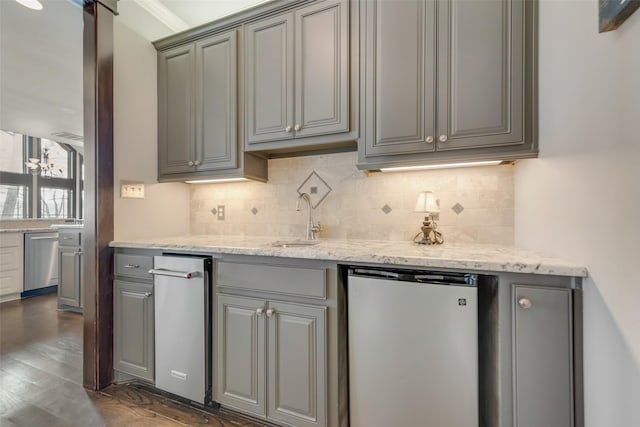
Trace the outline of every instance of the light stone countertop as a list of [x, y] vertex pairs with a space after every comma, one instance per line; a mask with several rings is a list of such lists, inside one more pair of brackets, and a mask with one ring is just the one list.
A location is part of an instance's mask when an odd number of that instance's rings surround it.
[[0, 233], [15, 233], [46, 232], [55, 232], [58, 230], [53, 230], [48, 227], [21, 227], [23, 228], [4, 229], [0, 229]]
[[274, 237], [219, 236], [198, 235], [111, 242], [110, 246], [117, 248], [131, 248], [218, 254], [251, 255], [336, 261], [342, 263], [386, 264], [401, 266], [474, 270], [478, 271], [524, 273], [581, 277], [588, 277], [587, 269], [555, 258], [546, 257], [536, 253], [516, 248], [512, 246], [446, 243], [439, 246], [424, 246], [402, 241], [345, 240], [333, 239], [320, 239], [320, 243], [314, 246], [280, 247], [273, 247], [271, 243], [284, 239]]

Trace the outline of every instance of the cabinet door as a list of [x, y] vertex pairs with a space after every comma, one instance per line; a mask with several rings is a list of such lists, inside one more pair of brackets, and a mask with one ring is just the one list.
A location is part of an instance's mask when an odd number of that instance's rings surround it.
[[222, 295], [218, 295], [216, 316], [217, 322], [216, 352], [217, 356], [214, 381], [216, 394], [214, 400], [222, 404], [263, 417], [266, 415], [265, 401], [265, 316], [259, 313], [264, 310], [267, 303], [263, 300]]
[[154, 381], [154, 312], [153, 285], [114, 280], [114, 369], [151, 381]]
[[362, 3], [366, 14], [365, 28], [366, 34], [366, 119], [367, 133], [365, 151], [366, 156], [428, 152], [434, 150], [433, 138], [435, 126], [434, 110], [435, 102], [435, 63], [436, 25], [435, 1], [407, 0], [400, 1], [376, 0]]
[[195, 58], [194, 45], [190, 44], [159, 53], [158, 60], [158, 105], [159, 109], [158, 138], [158, 149], [159, 175], [189, 172], [193, 170], [193, 166], [188, 163], [195, 161], [195, 115], [194, 74]]
[[295, 12], [295, 124], [294, 128], [296, 138], [349, 131], [349, 89], [348, 14], [348, 6], [346, 0], [317, 3]]
[[326, 335], [326, 308], [278, 302], [269, 302], [268, 319], [268, 358], [269, 362], [268, 379], [269, 398], [267, 415], [269, 419], [301, 427], [326, 425]]
[[236, 30], [229, 32], [211, 37], [196, 43], [196, 76], [197, 88], [196, 92], [197, 102], [196, 138], [197, 142], [196, 146], [197, 155], [195, 159], [197, 170], [212, 170], [238, 168], [237, 119], [237, 51]]
[[252, 144], [276, 140], [292, 139], [294, 122], [293, 107], [293, 14], [289, 13], [246, 25], [246, 59], [245, 63], [246, 73], [246, 107], [247, 141]]
[[0, 248], [0, 296], [15, 294], [17, 299], [19, 293], [23, 291], [23, 261], [24, 257], [23, 242], [23, 233], [7, 233], [2, 236]]
[[523, 144], [524, 38], [524, 0], [493, 0], [481, 1], [449, 0], [439, 3], [438, 32], [439, 53], [438, 58], [438, 138], [437, 147], [438, 151], [475, 147], [515, 145]]
[[513, 353], [514, 373], [514, 427], [573, 427], [572, 356], [571, 289], [538, 288], [515, 285], [513, 289], [514, 305], [513, 311], [514, 331]]
[[61, 248], [58, 252], [58, 263], [59, 267], [58, 276], [58, 306], [63, 305], [74, 307], [80, 307], [80, 291], [81, 269], [80, 250], [77, 248]]

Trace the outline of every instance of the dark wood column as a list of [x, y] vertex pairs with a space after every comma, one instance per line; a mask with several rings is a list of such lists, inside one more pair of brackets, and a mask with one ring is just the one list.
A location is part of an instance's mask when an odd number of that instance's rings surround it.
[[113, 323], [112, 271], [113, 255], [109, 244], [113, 239], [113, 46], [113, 16], [115, 12], [115, 0], [85, 0], [83, 17], [84, 65], [84, 88], [85, 200], [85, 220], [83, 248], [84, 255], [83, 288], [84, 319], [83, 338], [83, 384], [86, 389], [98, 390], [110, 384], [113, 376], [113, 351], [112, 347]]

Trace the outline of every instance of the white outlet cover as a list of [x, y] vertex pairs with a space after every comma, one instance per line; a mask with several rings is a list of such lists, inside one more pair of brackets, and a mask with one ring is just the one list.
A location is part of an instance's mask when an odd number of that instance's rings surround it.
[[134, 198], [143, 199], [145, 196], [144, 182], [121, 181], [121, 198]]

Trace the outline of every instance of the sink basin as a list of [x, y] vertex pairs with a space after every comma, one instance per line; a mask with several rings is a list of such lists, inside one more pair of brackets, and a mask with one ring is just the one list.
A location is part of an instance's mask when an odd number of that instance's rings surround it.
[[298, 247], [313, 246], [318, 244], [321, 242], [318, 240], [288, 240], [284, 241], [276, 241], [272, 243], [272, 247], [280, 247], [284, 248], [289, 247]]

